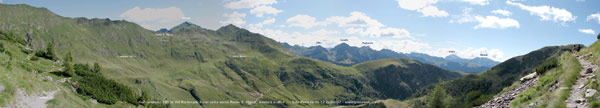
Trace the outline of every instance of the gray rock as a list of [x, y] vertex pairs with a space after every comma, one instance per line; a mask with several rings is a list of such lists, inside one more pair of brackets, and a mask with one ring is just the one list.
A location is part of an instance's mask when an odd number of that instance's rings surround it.
[[589, 97], [593, 96], [597, 91], [598, 90], [592, 89], [587, 89], [585, 95], [586, 98]]
[[2, 86], [0, 86], [0, 93], [4, 92], [5, 90], [6, 89]]
[[581, 103], [585, 102], [585, 99], [578, 99], [574, 101], [577, 103]]

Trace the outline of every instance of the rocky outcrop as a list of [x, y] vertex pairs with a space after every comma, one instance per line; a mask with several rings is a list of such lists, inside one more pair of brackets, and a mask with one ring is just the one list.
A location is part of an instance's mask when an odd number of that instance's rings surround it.
[[476, 106], [475, 108], [509, 108], [509, 103], [517, 97], [517, 95], [527, 90], [531, 87], [532, 87], [537, 83], [539, 78], [535, 71], [533, 73], [522, 78], [521, 77], [521, 82], [519, 86], [514, 88], [511, 90], [502, 94], [503, 95], [498, 96], [484, 104], [480, 106]]

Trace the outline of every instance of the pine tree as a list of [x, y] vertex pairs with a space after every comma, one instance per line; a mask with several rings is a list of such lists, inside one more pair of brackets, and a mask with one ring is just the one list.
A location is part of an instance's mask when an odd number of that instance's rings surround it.
[[65, 54], [64, 62], [72, 62], [72, 58], [73, 59], [70, 51], [68, 52], [67, 52], [66, 56]]
[[101, 67], [96, 61], [94, 64], [93, 71], [97, 73], [100, 72], [101, 68]]
[[54, 48], [54, 44], [53, 42], [49, 42], [47, 47], [46, 56], [49, 58], [47, 59], [53, 60], [57, 60], [57, 58], [55, 54]]
[[447, 97], [446, 90], [443, 88], [438, 84], [438, 86], [437, 84], [431, 93], [426, 97], [427, 99], [428, 107], [431, 108], [446, 108], [447, 102]]
[[72, 59], [71, 52], [68, 52], [65, 56], [63, 65], [65, 68], [65, 73], [70, 76], [74, 76], [75, 74], [72, 64], [71, 65]]

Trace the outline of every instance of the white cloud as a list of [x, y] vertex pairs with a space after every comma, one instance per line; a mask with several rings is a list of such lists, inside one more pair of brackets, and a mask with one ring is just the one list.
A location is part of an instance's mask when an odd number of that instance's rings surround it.
[[239, 27], [240, 27], [247, 23], [246, 22], [244, 19], [246, 16], [246, 15], [247, 14], [243, 13], [234, 12], [230, 14], [226, 13], [223, 14], [223, 18], [224, 17], [228, 20], [222, 21], [219, 22], [223, 24], [224, 25], [231, 24], [235, 25]]
[[562, 22], [563, 25], [565, 22], [574, 21], [577, 17], [572, 15], [571, 12], [567, 11], [566, 9], [553, 7], [547, 6], [546, 5], [540, 6], [530, 6], [524, 5], [520, 3], [510, 2], [512, 1], [506, 1], [507, 4], [518, 6], [522, 9], [525, 10], [529, 11], [532, 15], [536, 15], [542, 18], [540, 19], [546, 21], [547, 21], [551, 20], [555, 22]]
[[453, 16], [453, 19], [452, 19], [448, 22], [453, 23], [458, 23], [460, 24], [468, 22], [474, 22], [475, 20], [474, 15], [473, 17], [470, 13], [472, 10], [472, 8], [463, 8], [462, 10], [462, 14], [457, 16]]
[[436, 7], [432, 5], [438, 2], [438, 0], [397, 0], [398, 6], [404, 9], [411, 10], [415, 11], [420, 12], [424, 15], [422, 16], [440, 17], [444, 17], [448, 16], [448, 13], [446, 11], [442, 10], [440, 10]]
[[371, 27], [369, 27], [365, 29], [361, 28], [350, 28], [346, 29], [346, 33], [349, 34], [357, 34], [365, 36], [376, 37], [383, 37], [402, 38], [412, 38], [410, 34], [407, 30], [403, 29], [387, 27], [388, 28]]
[[250, 12], [251, 14], [255, 14], [257, 18], [258, 17], [262, 17], [264, 13], [265, 14], [271, 14], [276, 15], [281, 12], [284, 12], [281, 10], [277, 9], [270, 6], [258, 6], [258, 7], [251, 9]]
[[272, 5], [278, 3], [276, 0], [240, 0], [238, 1], [231, 1], [224, 5], [225, 8], [232, 9], [243, 9], [252, 8], [249, 12], [257, 17], [262, 17], [267, 14], [271, 14], [276, 15], [279, 13], [283, 12], [283, 10], [277, 9], [271, 6]]
[[321, 46], [326, 47], [332, 47], [340, 43], [339, 41], [339, 37], [335, 36], [340, 33], [338, 31], [334, 31], [322, 29], [308, 33], [292, 32], [288, 32], [280, 30], [274, 29], [264, 29], [253, 27], [251, 27], [247, 30], [254, 32], [262, 34], [265, 36], [281, 42], [286, 42], [292, 45], [308, 46], [312, 46], [316, 44], [316, 42], [322, 42]]
[[185, 19], [182, 18], [186, 18], [180, 8], [175, 7], [161, 8], [143, 8], [143, 9], [137, 6], [135, 6], [135, 7], [126, 11], [120, 15], [121, 18], [137, 23], [144, 27], [148, 29], [155, 30], [162, 28], [165, 28], [174, 26], [180, 23]]
[[463, 2], [467, 2], [473, 5], [482, 5], [480, 6], [488, 5], [489, 4], [489, 0], [462, 0]]
[[505, 16], [510, 16], [512, 13], [509, 11], [500, 9], [496, 9], [498, 10], [491, 11], [492, 13], [499, 14]]
[[335, 16], [329, 17], [325, 20], [329, 23], [333, 23], [336, 24], [340, 27], [349, 27], [351, 28], [347, 28], [345, 32], [348, 34], [358, 34], [363, 36], [380, 37], [406, 38], [410, 38], [411, 36], [409, 32], [407, 30], [403, 29], [389, 27], [385, 27], [385, 25], [361, 12], [360, 12], [355, 11], [350, 13], [350, 16]]
[[0, 3], [2, 3], [2, 0], [0, 0]]
[[275, 18], [270, 18], [272, 19], [263, 20], [265, 21], [255, 24], [249, 24], [249, 27], [256, 27], [261, 28], [265, 25], [273, 24], [276, 20]]
[[599, 25], [600, 23], [600, 12], [594, 14], [590, 14], [587, 18], [587, 22], [588, 21], [596, 19], [598, 22]]
[[485, 28], [489, 28], [500, 29], [507, 28], [511, 27], [518, 28], [520, 27], [520, 23], [518, 21], [511, 18], [500, 18], [496, 16], [489, 16], [471, 15], [470, 13], [472, 10], [472, 8], [465, 8], [461, 11], [464, 12], [459, 16], [454, 16], [454, 19], [450, 20], [450, 23], [458, 23], [460, 24], [468, 22], [478, 22], [479, 24], [474, 27], [474, 29]]
[[[321, 42], [320, 46], [327, 47], [333, 47], [343, 42], [339, 40], [341, 36], [336, 36], [341, 34], [339, 31], [322, 29], [314, 31], [308, 33], [292, 32], [286, 32], [281, 30], [267, 29], [253, 28], [249, 28], [250, 31], [262, 34], [268, 37], [281, 42], [286, 42], [292, 45], [308, 46], [312, 46], [316, 45], [316, 42]], [[342, 38], [351, 40], [344, 42], [352, 46], [366, 46], [361, 43], [364, 42], [373, 42], [375, 43], [368, 46], [376, 50], [389, 49], [394, 51], [407, 53], [410, 52], [423, 52], [432, 47], [429, 44], [408, 39], [406, 40], [371, 40], [372, 38], [346, 37], [342, 37]]]
[[393, 51], [405, 53], [416, 52], [423, 52], [429, 49], [431, 49], [431, 46], [427, 43], [419, 42], [411, 40], [378, 40], [380, 41], [375, 41], [373, 45], [368, 46], [376, 50], [387, 49], [393, 50]]
[[595, 35], [596, 34], [594, 30], [590, 29], [578, 29], [578, 31], [582, 33]]
[[436, 0], [397, 0], [398, 3], [400, 7], [408, 10], [417, 10], [430, 5], [439, 2]]
[[475, 16], [475, 19], [480, 23], [474, 27], [474, 29], [483, 28], [488, 28], [501, 29], [511, 27], [519, 28], [520, 26], [519, 22], [513, 19], [509, 18], [501, 18], [494, 16], [488, 16], [484, 17], [480, 16]]
[[365, 27], [383, 27], [384, 25], [376, 20], [371, 18], [365, 14], [361, 12], [360, 12], [355, 11], [350, 13], [350, 16], [346, 17], [342, 16], [333, 16], [326, 19], [327, 22], [335, 23], [339, 25], [337, 26], [344, 27], [356, 26]]
[[337, 31], [331, 31], [323, 29], [321, 29], [316, 31], [310, 32], [311, 35], [324, 36], [331, 36], [336, 35], [341, 33]]
[[302, 27], [306, 29], [312, 28], [314, 26], [324, 26], [328, 24], [325, 22], [317, 22], [315, 17], [310, 16], [303, 14], [298, 14], [298, 15], [291, 17], [285, 22], [289, 24], [288, 27]]
[[440, 17], [444, 17], [448, 16], [448, 13], [447, 12], [442, 10], [438, 10], [438, 8], [434, 6], [429, 6], [422, 8], [419, 10], [417, 10], [423, 14], [423, 16]]
[[226, 8], [233, 9], [237, 9], [252, 8], [263, 5], [268, 5], [275, 4], [278, 2], [275, 0], [241, 0], [239, 1], [233, 1], [228, 3], [223, 6]]

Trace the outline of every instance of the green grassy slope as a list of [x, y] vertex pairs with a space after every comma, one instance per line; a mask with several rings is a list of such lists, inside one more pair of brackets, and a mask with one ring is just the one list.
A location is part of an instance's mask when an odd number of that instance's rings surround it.
[[[280, 44], [271, 39], [231, 25], [222, 27], [217, 30], [208, 30], [187, 22], [175, 27], [171, 31], [175, 36], [158, 36], [134, 23], [123, 21], [115, 21], [103, 19], [67, 18], [56, 15], [44, 8], [36, 8], [25, 5], [8, 5], [0, 4], [0, 31], [13, 31], [19, 36], [27, 40], [31, 39], [31, 47], [36, 50], [54, 47], [60, 59], [68, 52], [71, 52], [75, 63], [92, 63], [97, 62], [104, 68], [101, 75], [139, 91], [147, 91], [150, 96], [158, 99], [176, 101], [194, 101], [198, 102], [209, 101], [251, 101], [260, 100], [264, 101], [275, 100], [291, 101], [304, 100], [371, 100], [392, 97], [373, 89], [364, 72], [360, 68], [344, 67], [304, 57], [298, 57], [292, 54]], [[296, 104], [292, 103], [282, 104], [217, 104], [204, 103], [200, 104], [170, 104], [174, 107], [326, 107], [332, 105], [322, 104]], [[66, 91], [64, 97], [52, 100], [53, 104], [57, 106], [81, 105], [86, 106], [95, 105], [84, 99], [76, 99], [82, 96]], [[32, 66], [43, 69], [50, 65]], [[37, 81], [26, 81], [22, 83], [37, 83]], [[47, 46], [49, 42], [53, 42], [55, 46]], [[11, 88], [23, 88], [19, 84]], [[1, 83], [9, 83], [7, 79]], [[25, 55], [14, 55], [23, 57]]]
[[[531, 103], [537, 102], [539, 105], [536, 107], [566, 107], [565, 101], [568, 97], [570, 93], [570, 89], [559, 89], [562, 88], [570, 88], [575, 82], [579, 76], [579, 72], [582, 68], [577, 58], [573, 57], [571, 52], [563, 52], [557, 60], [559, 66], [543, 73], [538, 81], [535, 86], [520, 94], [518, 96], [515, 100], [512, 101], [510, 105], [513, 107], [523, 107]], [[548, 90], [552, 88], [550, 87], [560, 82], [560, 88], [552, 91]]]
[[[564, 46], [555, 46], [545, 47], [531, 52], [522, 56], [514, 57], [482, 73], [469, 75], [465, 77], [441, 83], [440, 84], [446, 91], [450, 95], [453, 97], [452, 106], [461, 107], [470, 107], [482, 104], [493, 98], [493, 96], [502, 91], [503, 88], [511, 86], [516, 81], [520, 78], [532, 72], [534, 68], [549, 59], [556, 58], [564, 51], [568, 51], [571, 49], [571, 45], [566, 45]], [[415, 94], [415, 97], [420, 97], [426, 95], [433, 87], [430, 86]]]
[[366, 75], [370, 85], [377, 91], [383, 93], [385, 98], [400, 99], [404, 99], [410, 96], [418, 90], [428, 85], [437, 83], [440, 81], [448, 80], [458, 78], [463, 76], [460, 73], [447, 71], [437, 67], [429, 64], [425, 64], [406, 58], [396, 58], [392, 59], [388, 59], [378, 60], [362, 63], [354, 66]]
[[[16, 107], [14, 100], [20, 99], [24, 96], [37, 94], [45, 92], [49, 92], [56, 91], [53, 97], [54, 99], [47, 102], [48, 107], [130, 107], [133, 105], [127, 104], [115, 104], [111, 105], [101, 104], [94, 104], [90, 98], [74, 94], [70, 84], [63, 82], [68, 79], [51, 73], [61, 70], [62, 64], [57, 62], [41, 58], [34, 59], [35, 57], [33, 53], [25, 53], [30, 51], [25, 45], [5, 40], [0, 40], [0, 85], [6, 90], [0, 91], [0, 107]], [[0, 33], [0, 37], [4, 37], [6, 32]], [[26, 94], [19, 94], [18, 91], [22, 91]]]

